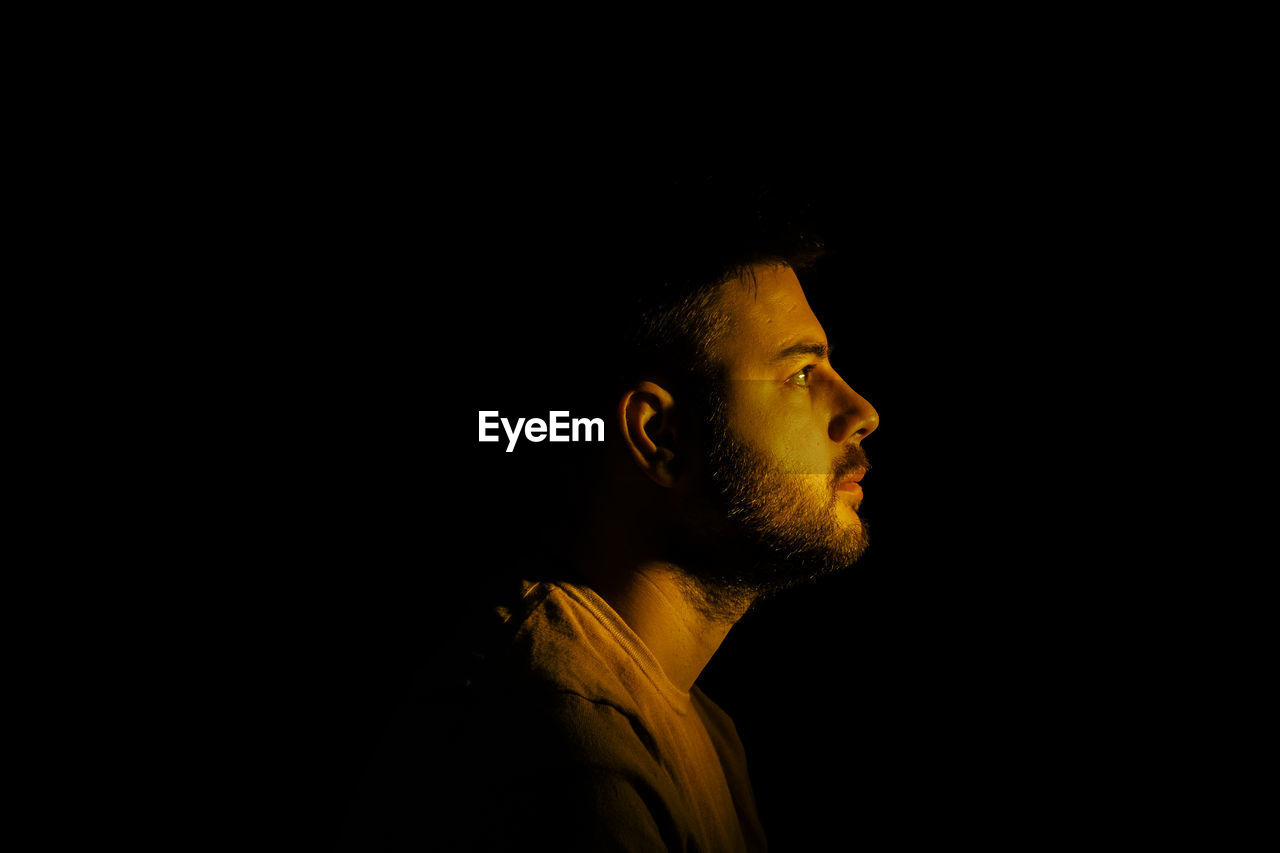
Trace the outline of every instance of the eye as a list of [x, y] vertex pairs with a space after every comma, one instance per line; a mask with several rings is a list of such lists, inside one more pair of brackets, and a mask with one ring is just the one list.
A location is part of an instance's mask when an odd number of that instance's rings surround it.
[[816, 369], [816, 365], [808, 365], [800, 371], [788, 378], [787, 382], [802, 388], [809, 388], [810, 374]]

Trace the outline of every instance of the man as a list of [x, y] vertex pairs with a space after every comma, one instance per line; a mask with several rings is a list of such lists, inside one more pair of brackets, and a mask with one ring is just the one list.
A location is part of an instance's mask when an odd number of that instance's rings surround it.
[[860, 481], [869, 466], [861, 444], [878, 427], [878, 413], [832, 367], [827, 335], [811, 309], [795, 270], [812, 255], [798, 244], [764, 236], [755, 226], [709, 233], [703, 217], [689, 217], [698, 226], [669, 237], [678, 248], [636, 261], [617, 287], [625, 295], [597, 317], [617, 343], [603, 387], [610, 429], [594, 472], [587, 509], [549, 570], [532, 566], [512, 599], [493, 609], [489, 625], [471, 636], [466, 665], [431, 672], [420, 702], [409, 710], [391, 741], [359, 826], [366, 849], [424, 848], [646, 850], [764, 850], [742, 744], [730, 719], [694, 683], [733, 626], [759, 598], [851, 564], [867, 547]]

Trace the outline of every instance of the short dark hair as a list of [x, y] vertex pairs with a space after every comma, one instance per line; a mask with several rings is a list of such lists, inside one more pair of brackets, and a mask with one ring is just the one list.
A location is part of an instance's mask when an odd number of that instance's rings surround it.
[[710, 357], [714, 342], [726, 331], [726, 318], [717, 308], [723, 285], [734, 280], [754, 285], [755, 267], [785, 265], [799, 271], [811, 266], [822, 254], [823, 245], [813, 213], [814, 199], [801, 186], [781, 180], [738, 175], [707, 175], [659, 182], [633, 202], [627, 258], [617, 260], [612, 279], [600, 300], [603, 327], [611, 335], [613, 376], [606, 384], [612, 395], [641, 377], [659, 377], [676, 383], [692, 380], [699, 384], [716, 381], [718, 367]]
[[[722, 285], [742, 278], [750, 285], [754, 267], [784, 264], [802, 272], [822, 255], [820, 194], [809, 181], [784, 176], [723, 172], [674, 175], [632, 172], [600, 178], [598, 185], [583, 188], [580, 176], [569, 189], [548, 178], [546, 186], [524, 193], [526, 207], [511, 215], [517, 247], [510, 247], [510, 233], [501, 233], [499, 244], [509, 265], [490, 274], [527, 282], [502, 309], [509, 320], [499, 332], [505, 351], [521, 354], [515, 366], [533, 384], [545, 386], [550, 376], [557, 398], [576, 415], [608, 416], [619, 395], [639, 379], [702, 384], [715, 379], [716, 366], [709, 358], [712, 343], [725, 325], [716, 308]], [[540, 220], [536, 198], [550, 198]], [[558, 381], [569, 371], [573, 381]]]

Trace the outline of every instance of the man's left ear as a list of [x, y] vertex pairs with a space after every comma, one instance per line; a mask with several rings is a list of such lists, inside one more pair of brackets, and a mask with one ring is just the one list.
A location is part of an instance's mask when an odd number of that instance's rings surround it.
[[637, 465], [651, 480], [666, 488], [673, 487], [677, 474], [677, 443], [676, 406], [673, 396], [662, 386], [650, 381], [643, 381], [625, 393], [619, 402], [617, 413], [620, 433], [630, 455]]

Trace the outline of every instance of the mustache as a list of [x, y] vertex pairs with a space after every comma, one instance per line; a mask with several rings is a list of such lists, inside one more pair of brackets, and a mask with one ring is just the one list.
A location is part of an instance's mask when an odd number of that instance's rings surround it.
[[850, 445], [849, 449], [835, 464], [833, 470], [834, 481], [837, 483], [860, 468], [870, 471], [871, 465], [865, 453], [859, 445]]

